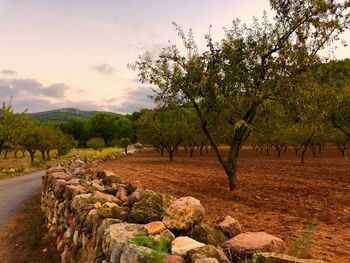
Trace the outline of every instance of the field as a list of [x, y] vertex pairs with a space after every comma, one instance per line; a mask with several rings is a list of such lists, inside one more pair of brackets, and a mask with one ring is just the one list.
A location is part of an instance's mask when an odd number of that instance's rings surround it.
[[[11, 153], [6, 160], [3, 156], [4, 155], [0, 154], [0, 180], [3, 179], [16, 176], [30, 173], [35, 171], [44, 169], [49, 165], [53, 165], [58, 164], [59, 160], [52, 158], [52, 160], [50, 161], [45, 162], [45, 163], [41, 161], [42, 159], [41, 155], [38, 151], [35, 156], [35, 164], [31, 166], [30, 158], [28, 153], [27, 152], [23, 158], [21, 153], [18, 154], [18, 158], [14, 158]], [[14, 169], [18, 171], [14, 172], [1, 172], [5, 170], [10, 170], [8, 169]], [[50, 157], [54, 157], [56, 154], [53, 152]]]
[[290, 251], [296, 243], [295, 240], [301, 236], [301, 230], [317, 218], [317, 227], [312, 238], [314, 242], [309, 256], [332, 262], [350, 262], [350, 162], [340, 156], [335, 147], [327, 146], [324, 152], [315, 158], [306, 155], [306, 163], [302, 165], [292, 149], [283, 154], [281, 159], [276, 159], [273, 152], [268, 156], [253, 151], [250, 147], [243, 148], [239, 159], [238, 180], [238, 188], [232, 192], [228, 191], [226, 176], [212, 153], [206, 153], [200, 157], [196, 151], [194, 159], [189, 158], [189, 154], [181, 150], [177, 153], [173, 162], [168, 161], [167, 157], [161, 157], [150, 148], [129, 157], [103, 163], [99, 166], [104, 169], [113, 170], [125, 180], [139, 180], [144, 187], [152, 189], [158, 192], [167, 192], [179, 197], [189, 195], [199, 199], [206, 209], [206, 221], [212, 223], [219, 221], [227, 215], [231, 215], [241, 223], [244, 231], [264, 231], [281, 237], [286, 243]]

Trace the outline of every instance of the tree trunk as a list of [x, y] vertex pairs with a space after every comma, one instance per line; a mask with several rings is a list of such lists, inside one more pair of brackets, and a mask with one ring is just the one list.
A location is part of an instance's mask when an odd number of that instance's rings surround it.
[[282, 150], [278, 147], [276, 148], [277, 152], [277, 158], [280, 159], [281, 151]]
[[229, 190], [232, 191], [236, 188], [237, 184], [237, 182], [236, 171], [234, 170], [226, 170], [225, 168], [225, 171], [228, 177], [229, 185]]
[[40, 150], [42, 156], [42, 160], [45, 161], [46, 160], [45, 151], [46, 150]]
[[270, 148], [267, 144], [266, 149], [266, 155], [269, 156], [270, 154]]
[[201, 143], [200, 148], [200, 155], [203, 155], [203, 149], [204, 145], [205, 144]]
[[298, 153], [301, 147], [297, 145], [293, 145], [294, 150], [296, 155], [298, 155]]
[[127, 154], [127, 146], [124, 147], [125, 154]]
[[26, 157], [25, 156], [25, 150], [22, 150], [22, 158]]
[[164, 155], [164, 147], [161, 147], [160, 150], [160, 154], [162, 158]]
[[176, 149], [170, 149], [169, 151], [168, 149], [169, 156], [169, 160], [172, 161], [173, 161], [174, 157], [173, 159], [174, 155], [174, 150]]
[[190, 157], [193, 158], [193, 155], [195, 147], [194, 146], [190, 146]]
[[304, 148], [301, 155], [301, 163], [303, 164], [306, 162], [304, 161], [306, 150], [307, 152], [307, 148], [309, 147], [310, 142], [308, 140], [305, 145], [304, 143]]
[[50, 151], [51, 150], [47, 150], [46, 153], [47, 160], [51, 161], [49, 160], [51, 160]]
[[29, 151], [31, 162], [31, 164], [33, 164], [35, 159], [34, 160], [35, 156], [35, 151]]
[[4, 159], [6, 160], [8, 156], [8, 150], [5, 150], [4, 155]]
[[16, 158], [17, 160], [18, 156], [18, 151], [16, 149], [14, 152], [14, 158]]

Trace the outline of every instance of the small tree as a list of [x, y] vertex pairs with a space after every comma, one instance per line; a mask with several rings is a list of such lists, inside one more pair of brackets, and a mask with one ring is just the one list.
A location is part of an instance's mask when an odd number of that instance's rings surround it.
[[127, 149], [129, 144], [130, 146], [132, 143], [132, 141], [128, 138], [122, 138], [118, 141], [120, 142], [118, 143], [120, 147], [124, 148], [125, 153], [127, 154]]
[[105, 147], [105, 143], [103, 138], [99, 138], [95, 137], [97, 138], [93, 138], [87, 141], [87, 145], [88, 147], [93, 149], [98, 150], [99, 150], [101, 153], [104, 147]]

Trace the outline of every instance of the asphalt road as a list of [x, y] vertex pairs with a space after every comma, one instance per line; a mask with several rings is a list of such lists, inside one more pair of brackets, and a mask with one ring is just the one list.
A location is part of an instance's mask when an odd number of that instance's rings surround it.
[[19, 205], [25, 201], [30, 198], [33, 193], [41, 190], [42, 181], [41, 178], [44, 175], [45, 171], [39, 171], [34, 173], [26, 175], [8, 179], [0, 180], [0, 228], [5, 220]]

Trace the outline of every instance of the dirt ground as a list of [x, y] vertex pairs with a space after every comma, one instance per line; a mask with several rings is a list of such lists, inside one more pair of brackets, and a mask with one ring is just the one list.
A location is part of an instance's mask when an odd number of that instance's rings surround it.
[[308, 225], [316, 217], [318, 222], [310, 255], [330, 262], [350, 262], [350, 161], [346, 161], [337, 151], [335, 147], [327, 146], [324, 152], [315, 158], [309, 155], [306, 156], [306, 163], [302, 165], [292, 149], [283, 154], [280, 159], [276, 159], [273, 152], [268, 156], [254, 151], [249, 147], [243, 148], [239, 159], [238, 180], [238, 188], [232, 192], [228, 191], [226, 176], [213, 153], [205, 153], [202, 157], [196, 152], [194, 158], [189, 158], [189, 154], [182, 151], [177, 153], [173, 162], [168, 161], [167, 157], [161, 157], [151, 149], [146, 149], [139, 153], [118, 160], [105, 162], [99, 165], [104, 169], [113, 170], [126, 181], [139, 180], [144, 187], [160, 192], [170, 193], [178, 197], [190, 195], [200, 200], [206, 209], [206, 221], [212, 223], [222, 220], [226, 215], [230, 215], [240, 221], [244, 231], [264, 231], [281, 237], [286, 243], [290, 251], [295, 243], [296, 238], [300, 237], [302, 228]]
[[59, 255], [56, 248], [56, 243], [54, 239], [48, 236], [44, 217], [40, 208], [40, 193], [35, 193], [32, 198], [23, 204], [10, 216], [2, 227], [0, 227], [0, 263], [59, 263]]

